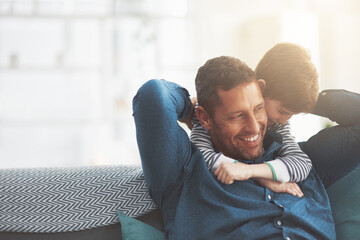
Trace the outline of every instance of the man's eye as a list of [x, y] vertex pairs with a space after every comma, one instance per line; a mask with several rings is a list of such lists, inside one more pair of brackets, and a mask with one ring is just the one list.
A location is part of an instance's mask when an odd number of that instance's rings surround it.
[[259, 111], [263, 109], [263, 106], [260, 106], [256, 108], [256, 111]]
[[243, 114], [240, 114], [236, 115], [236, 118], [242, 118], [243, 116]]

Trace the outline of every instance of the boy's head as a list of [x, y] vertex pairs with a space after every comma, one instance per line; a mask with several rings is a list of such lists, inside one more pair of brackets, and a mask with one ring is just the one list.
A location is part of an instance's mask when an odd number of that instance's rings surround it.
[[294, 114], [303, 112], [308, 113], [312, 111], [317, 101], [319, 87], [318, 80], [318, 74], [309, 54], [304, 48], [298, 45], [289, 43], [280, 43], [271, 48], [263, 57], [258, 64], [255, 70], [256, 75], [259, 80], [259, 84], [263, 87], [263, 95], [265, 99], [268, 116], [269, 120], [269, 124], [279, 122], [283, 124]]

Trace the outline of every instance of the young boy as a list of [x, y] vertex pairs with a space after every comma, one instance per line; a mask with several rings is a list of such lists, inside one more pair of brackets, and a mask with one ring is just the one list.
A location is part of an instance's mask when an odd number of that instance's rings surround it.
[[[305, 180], [311, 169], [312, 164], [309, 158], [300, 148], [290, 133], [290, 128], [287, 121], [292, 115], [303, 112], [310, 113], [314, 107], [317, 101], [319, 87], [318, 84], [318, 74], [315, 67], [311, 61], [310, 56], [305, 49], [298, 45], [287, 43], [282, 43], [276, 45], [266, 53], [257, 66], [255, 70], [256, 75], [265, 100], [265, 107], [268, 119], [268, 131], [280, 133], [283, 137], [283, 145], [279, 151], [279, 157], [271, 161], [265, 163], [271, 171], [271, 175], [264, 174], [263, 178], [255, 179], [258, 183], [269, 188], [274, 191], [281, 192], [285, 192], [302, 197], [303, 194], [297, 184], [288, 182], [299, 182]], [[206, 129], [200, 124], [204, 114], [208, 114], [202, 106], [197, 107], [192, 120], [193, 127], [190, 139], [197, 146], [204, 156], [207, 165], [210, 171], [214, 172], [220, 182], [230, 184], [235, 180], [246, 180], [245, 176], [247, 171], [253, 171], [254, 165], [241, 163], [220, 153], [216, 153]], [[245, 140], [250, 142], [256, 140], [256, 135]]]

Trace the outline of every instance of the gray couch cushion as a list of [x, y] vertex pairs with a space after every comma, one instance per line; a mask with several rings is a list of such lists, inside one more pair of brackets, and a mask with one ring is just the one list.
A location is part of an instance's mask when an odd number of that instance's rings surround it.
[[102, 227], [118, 223], [117, 210], [121, 211], [132, 217], [139, 217], [157, 208], [149, 195], [142, 172], [141, 167], [117, 166], [97, 166], [95, 167], [61, 168], [19, 169], [0, 169], [0, 176], [0, 224], [0, 231], [44, 233], [78, 231]]

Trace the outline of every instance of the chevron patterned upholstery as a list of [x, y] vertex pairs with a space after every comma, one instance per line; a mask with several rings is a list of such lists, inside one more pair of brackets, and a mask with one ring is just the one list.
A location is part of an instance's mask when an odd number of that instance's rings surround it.
[[148, 193], [141, 168], [129, 166], [96, 166], [94, 167], [60, 168], [16, 169], [0, 169], [0, 231], [15, 232], [29, 232], [44, 233], [78, 231], [105, 226], [118, 222], [117, 211], [119, 210], [132, 217], [139, 217], [157, 208]]

